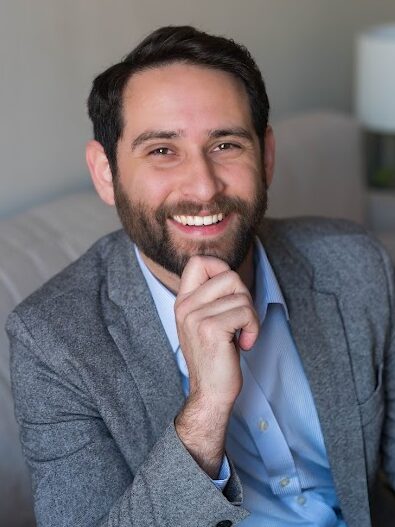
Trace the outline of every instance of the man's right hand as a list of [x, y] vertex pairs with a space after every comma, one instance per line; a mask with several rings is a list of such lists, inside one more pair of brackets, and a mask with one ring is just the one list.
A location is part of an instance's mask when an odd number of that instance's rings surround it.
[[185, 405], [176, 419], [176, 430], [183, 443], [201, 467], [211, 478], [215, 480], [223, 457], [227, 425], [234, 402], [242, 387], [242, 375], [240, 365], [239, 349], [250, 350], [253, 346], [259, 333], [259, 324], [250, 293], [237, 273], [231, 270], [225, 262], [217, 258], [205, 256], [193, 256], [184, 269], [175, 305], [175, 312], [179, 341], [189, 370], [190, 393]]

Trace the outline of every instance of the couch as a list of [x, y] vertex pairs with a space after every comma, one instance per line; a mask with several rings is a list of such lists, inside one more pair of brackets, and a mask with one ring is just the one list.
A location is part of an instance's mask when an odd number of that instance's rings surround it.
[[[64, 197], [0, 222], [0, 526], [5, 527], [34, 527], [29, 478], [19, 447], [17, 426], [14, 420], [8, 368], [9, 355], [7, 338], [3, 329], [7, 315], [15, 305], [49, 278], [75, 259], [99, 237], [119, 227], [119, 222], [113, 209], [102, 204], [93, 191], [85, 191]], [[364, 185], [360, 130], [356, 122], [348, 116], [329, 112], [316, 112], [291, 118], [274, 124], [278, 150], [276, 174], [269, 196], [269, 215], [275, 216], [310, 215], [320, 215], [342, 217], [369, 225], [369, 196]], [[395, 260], [395, 220], [393, 229], [379, 220], [380, 229], [376, 233], [387, 245]]]

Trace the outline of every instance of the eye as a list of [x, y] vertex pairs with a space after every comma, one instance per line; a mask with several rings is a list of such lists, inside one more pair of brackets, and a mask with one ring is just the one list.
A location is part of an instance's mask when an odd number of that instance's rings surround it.
[[240, 146], [236, 144], [227, 142], [226, 143], [222, 143], [218, 145], [214, 148], [214, 151], [223, 151], [227, 150], [240, 149]]
[[173, 154], [173, 152], [170, 148], [166, 147], [159, 147], [149, 152], [149, 155], [160, 156], [167, 156]]

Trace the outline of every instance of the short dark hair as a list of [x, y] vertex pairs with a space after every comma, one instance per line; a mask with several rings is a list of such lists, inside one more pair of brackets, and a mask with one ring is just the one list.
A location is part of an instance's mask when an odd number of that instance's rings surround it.
[[253, 124], [262, 146], [269, 115], [269, 103], [264, 82], [260, 71], [250, 53], [244, 46], [224, 37], [209, 35], [190, 26], [167, 26], [158, 29], [150, 34], [120, 62], [112, 66], [95, 78], [88, 100], [88, 112], [93, 125], [94, 138], [102, 144], [114, 177], [117, 172], [117, 144], [122, 135], [124, 124], [122, 112], [123, 94], [125, 86], [132, 75], [142, 70], [177, 62], [206, 66], [228, 72], [242, 81], [248, 95]]

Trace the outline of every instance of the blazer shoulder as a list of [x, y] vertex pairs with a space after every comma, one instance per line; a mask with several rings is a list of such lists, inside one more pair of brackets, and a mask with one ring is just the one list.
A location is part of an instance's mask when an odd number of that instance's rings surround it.
[[393, 265], [391, 259], [379, 240], [363, 226], [347, 220], [316, 217], [301, 217], [276, 220], [270, 219], [264, 227], [264, 237], [271, 246], [280, 243], [285, 247], [290, 254], [297, 255], [312, 269], [316, 279], [327, 282], [331, 279], [339, 279], [340, 283], [347, 284], [350, 280], [354, 283], [360, 283], [368, 281], [374, 284], [380, 282], [385, 283], [386, 288], [391, 290], [393, 286]]
[[266, 228], [282, 235], [296, 243], [303, 243], [304, 240], [320, 239], [325, 238], [351, 236], [370, 236], [365, 227], [349, 220], [334, 218], [329, 218], [314, 216], [305, 216], [301, 217], [278, 219], [269, 219]]
[[269, 223], [266, 227], [266, 231], [270, 230], [273, 236], [278, 236], [284, 239], [302, 251], [314, 247], [314, 244], [318, 243], [318, 249], [323, 244], [328, 244], [333, 248], [350, 253], [355, 245], [357, 246], [364, 245], [367, 251], [370, 251], [382, 253], [382, 244], [364, 226], [348, 220], [319, 217], [299, 217], [276, 220], [269, 219]]
[[107, 262], [111, 254], [116, 251], [123, 231], [116, 231], [99, 239], [80, 257], [54, 276], [15, 307], [8, 317], [6, 327], [8, 334], [16, 334], [21, 320], [28, 326], [34, 326], [38, 321], [68, 314], [67, 320], [71, 320], [76, 313], [73, 309], [78, 305], [86, 310], [89, 305], [93, 306], [106, 274]]

